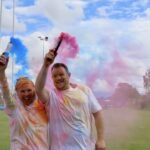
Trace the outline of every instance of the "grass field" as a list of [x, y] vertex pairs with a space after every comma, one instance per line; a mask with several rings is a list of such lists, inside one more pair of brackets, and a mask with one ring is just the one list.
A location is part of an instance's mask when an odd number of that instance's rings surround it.
[[143, 110], [125, 109], [110, 109], [105, 111], [104, 112], [105, 128], [106, 136], [107, 150], [150, 150], [150, 111]]
[[[137, 110], [131, 109], [124, 108], [120, 109], [112, 109], [104, 110], [104, 116], [105, 126], [106, 138], [107, 150], [150, 150], [150, 111], [144, 110]], [[9, 150], [9, 136], [8, 119], [6, 115], [2, 112], [0, 112], [0, 150]]]
[[0, 150], [9, 150], [9, 141], [10, 143], [9, 138], [9, 131], [8, 118], [4, 113], [0, 111]]

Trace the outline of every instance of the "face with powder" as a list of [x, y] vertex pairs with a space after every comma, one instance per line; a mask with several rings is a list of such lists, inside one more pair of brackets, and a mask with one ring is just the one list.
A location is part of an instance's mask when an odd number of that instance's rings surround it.
[[57, 64], [53, 65], [51, 72], [52, 70], [52, 77], [54, 84], [56, 88], [57, 89], [63, 91], [61, 90], [65, 90], [69, 88], [69, 85], [70, 73], [67, 67], [68, 66], [63, 65], [65, 64], [59, 63], [55, 63]]
[[21, 77], [23, 78], [19, 78], [16, 83], [15, 89], [17, 93], [18, 97], [23, 104], [25, 106], [29, 106], [35, 99], [35, 94], [36, 96], [35, 91], [35, 87], [32, 81], [25, 77]]

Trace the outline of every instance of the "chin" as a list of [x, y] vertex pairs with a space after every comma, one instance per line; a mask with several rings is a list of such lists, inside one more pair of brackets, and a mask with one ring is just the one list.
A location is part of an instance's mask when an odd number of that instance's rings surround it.
[[30, 101], [26, 101], [22, 102], [24, 103], [24, 105], [28, 106], [32, 104], [34, 100], [28, 100]]
[[59, 87], [55, 87], [59, 90], [63, 90], [63, 88]]
[[64, 90], [64, 86], [57, 86], [55, 87], [59, 90]]

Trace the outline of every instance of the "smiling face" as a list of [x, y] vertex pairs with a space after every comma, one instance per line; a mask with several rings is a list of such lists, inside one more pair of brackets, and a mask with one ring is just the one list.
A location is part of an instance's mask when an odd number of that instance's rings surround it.
[[20, 100], [20, 102], [21, 100], [24, 106], [29, 106], [35, 99], [35, 89], [34, 85], [30, 83], [25, 83], [27, 84], [23, 84], [17, 91], [17, 94]]
[[69, 83], [70, 73], [67, 72], [64, 67], [60, 66], [56, 68], [53, 68], [52, 71], [52, 77], [54, 84], [56, 88], [56, 89], [61, 90], [65, 90], [69, 88]]
[[35, 92], [35, 88], [34, 84], [31, 80], [26, 77], [22, 77], [18, 79], [17, 78], [16, 86], [15, 84], [15, 89], [17, 93], [18, 97], [22, 102], [24, 106], [28, 106], [34, 101], [36, 96]]

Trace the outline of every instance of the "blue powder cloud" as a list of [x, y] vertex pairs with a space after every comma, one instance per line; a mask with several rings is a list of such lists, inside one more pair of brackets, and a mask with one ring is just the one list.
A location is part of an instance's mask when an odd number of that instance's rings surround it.
[[22, 67], [22, 69], [17, 72], [18, 73], [14, 75], [16, 79], [17, 78], [21, 76], [29, 76], [27, 71], [29, 68], [27, 60], [27, 54], [28, 50], [21, 40], [17, 38], [11, 37], [10, 39], [10, 43], [12, 43], [12, 47], [10, 51], [10, 53], [13, 57], [14, 55], [16, 56], [16, 60], [15, 60], [17, 64], [21, 65]]

